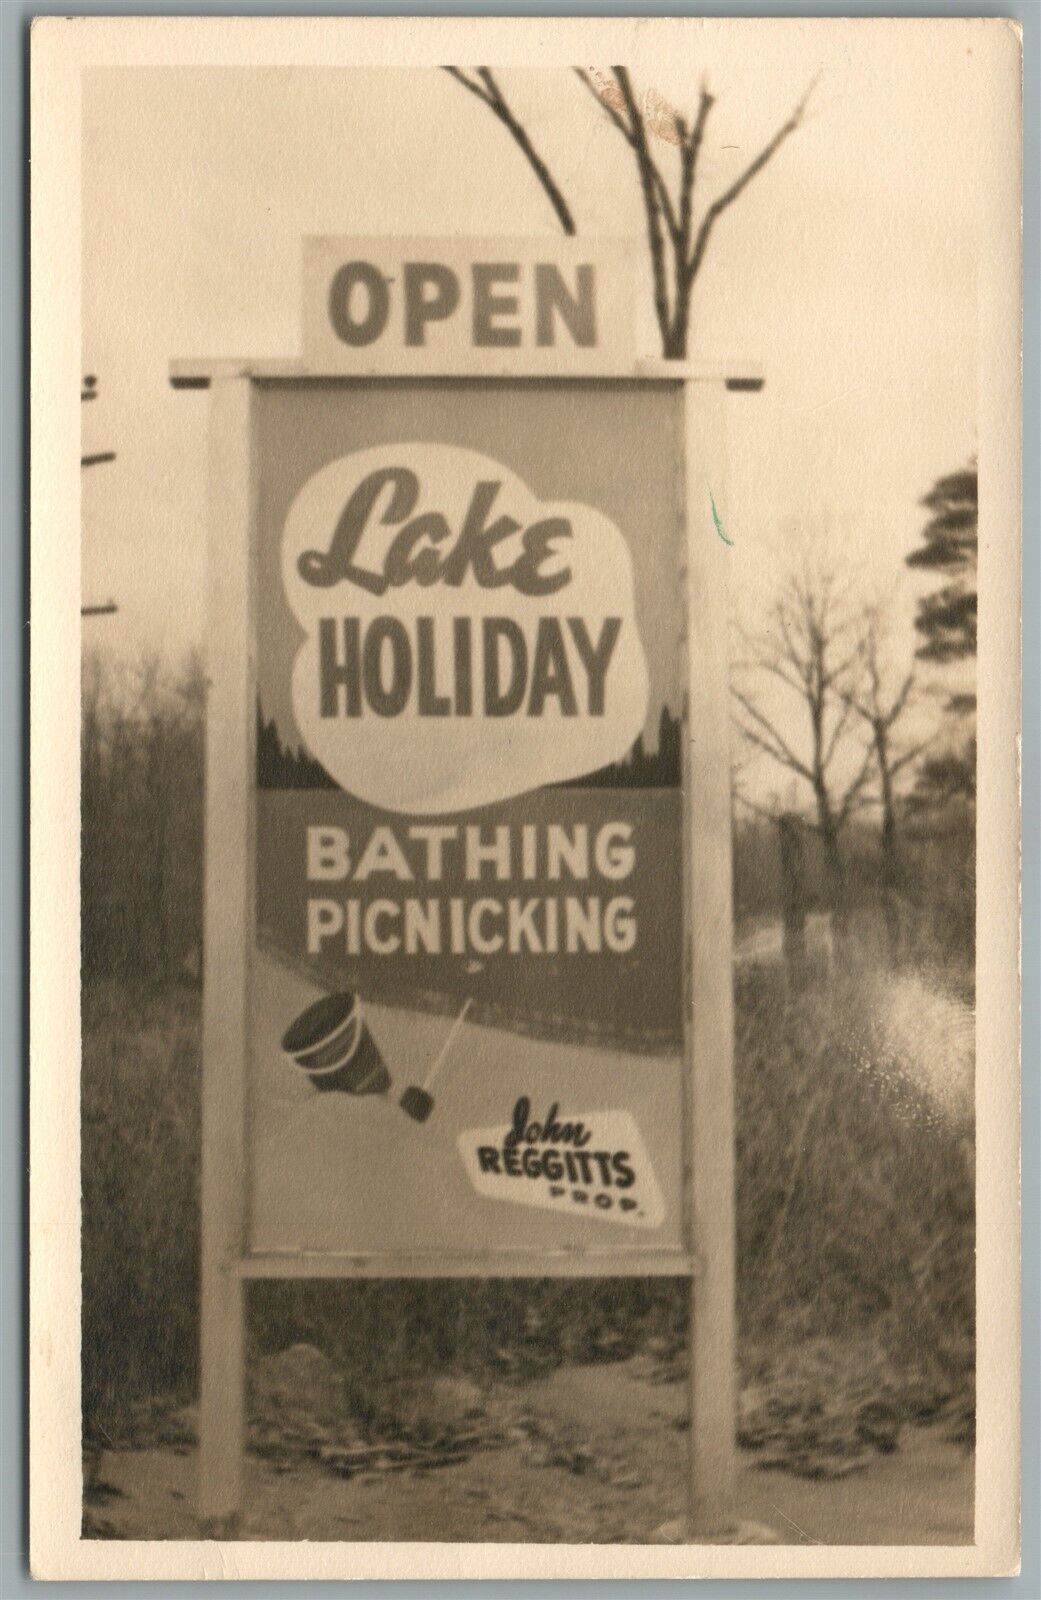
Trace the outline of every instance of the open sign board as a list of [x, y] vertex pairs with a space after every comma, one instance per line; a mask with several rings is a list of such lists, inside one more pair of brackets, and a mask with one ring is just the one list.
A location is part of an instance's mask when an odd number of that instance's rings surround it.
[[587, 369], [611, 370], [631, 361], [634, 344], [633, 264], [631, 248], [623, 241], [596, 240], [594, 249], [580, 240], [482, 239], [447, 238], [428, 240], [315, 237], [304, 243], [303, 349], [307, 360], [325, 369], [359, 373], [558, 373], [578, 356]]
[[[178, 364], [175, 384], [212, 386], [203, 1207], [203, 1503], [210, 1518], [237, 1510], [242, 1413], [242, 1283], [247, 1277], [675, 1274], [694, 1281], [693, 1393], [703, 1508], [726, 1500], [732, 1475], [732, 1185], [729, 808], [723, 618], [706, 479], [722, 491], [721, 378], [620, 357], [618, 257], [568, 253], [557, 265], [480, 241], [468, 283], [460, 245], [322, 241], [308, 250], [307, 362]], [[337, 321], [375, 346], [399, 327], [381, 372], [351, 369], [358, 344], [329, 352]], [[513, 345], [475, 342], [490, 328], [518, 330]], [[434, 336], [448, 340], [431, 371]]]

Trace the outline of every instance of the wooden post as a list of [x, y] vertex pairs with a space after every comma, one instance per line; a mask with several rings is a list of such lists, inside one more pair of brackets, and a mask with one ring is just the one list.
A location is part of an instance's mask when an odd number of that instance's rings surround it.
[[211, 390], [208, 571], [203, 1053], [202, 1104], [200, 1434], [199, 1508], [203, 1538], [227, 1537], [235, 1532], [241, 1505], [245, 1415], [244, 1338], [244, 1289], [238, 1266], [246, 1245], [246, 1173], [245, 1136], [249, 958], [253, 926], [253, 849], [255, 710], [252, 581], [250, 382], [243, 377], [216, 380]]
[[688, 599], [687, 940], [690, 963], [687, 1030], [689, 1243], [694, 1257], [691, 1298], [689, 1476], [688, 1508], [691, 1537], [704, 1541], [727, 1536], [735, 1521], [735, 1254], [731, 826], [726, 570], [729, 549], [714, 523], [713, 501], [726, 530], [724, 384], [688, 380], [685, 386], [685, 489]]

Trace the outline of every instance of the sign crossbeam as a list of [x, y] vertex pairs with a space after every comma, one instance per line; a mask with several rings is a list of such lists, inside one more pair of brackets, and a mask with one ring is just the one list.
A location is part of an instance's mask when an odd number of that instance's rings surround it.
[[[584, 364], [580, 356], [570, 358], [567, 367], [554, 373], [527, 373], [485, 363], [478, 369], [461, 361], [421, 375], [413, 381], [429, 382], [505, 378], [519, 384], [544, 384], [550, 375], [555, 383], [585, 383], [598, 380], [624, 380], [667, 384], [692, 383], [718, 385], [735, 392], [758, 392], [765, 384], [761, 364], [749, 359], [714, 359], [675, 361], [637, 357], [605, 368]], [[376, 380], [388, 386], [404, 377], [374, 363], [370, 369], [362, 365], [347, 373], [327, 363], [284, 358], [180, 358], [170, 363], [169, 381], [173, 390], [204, 390], [221, 378], [247, 378], [259, 382], [298, 380], [304, 382]]]
[[694, 1258], [683, 1253], [642, 1251], [625, 1252], [506, 1252], [454, 1253], [450, 1251], [417, 1253], [315, 1254], [304, 1251], [250, 1256], [228, 1262], [229, 1269], [244, 1279], [287, 1278], [431, 1278], [503, 1278], [661, 1276], [692, 1277], [697, 1269]]

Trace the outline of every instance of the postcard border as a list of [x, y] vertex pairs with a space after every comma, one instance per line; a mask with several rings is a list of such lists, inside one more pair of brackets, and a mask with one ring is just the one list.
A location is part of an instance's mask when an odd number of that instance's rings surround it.
[[[1006, 1288], [1018, 1279], [1018, 906], [1009, 889], [1018, 879], [1019, 758], [1015, 698], [1006, 688], [1019, 663], [1019, 562], [1007, 558], [1007, 529], [1019, 526], [1020, 435], [1007, 418], [1019, 416], [1019, 261], [1008, 250], [1008, 218], [1019, 211], [1020, 171], [1010, 163], [989, 195], [992, 247], [981, 267], [980, 814], [979, 1055], [1001, 1072], [979, 1120], [979, 1167], [996, 1175], [978, 1195], [981, 1372], [976, 1544], [972, 1547], [638, 1547], [101, 1542], [80, 1540], [80, 1462], [67, 1443], [79, 1433], [78, 1251], [79, 1071], [46, 1072], [45, 1063], [79, 1061], [78, 943], [68, 938], [78, 921], [78, 861], [66, 842], [78, 834], [78, 671], [69, 643], [79, 605], [79, 479], [67, 442], [78, 435], [79, 197], [79, 78], [86, 65], [163, 59], [302, 62], [315, 58], [320, 31], [322, 62], [403, 64], [472, 54], [473, 20], [266, 19], [262, 21], [108, 19], [38, 20], [32, 32], [33, 293], [31, 382], [34, 429], [30, 495], [33, 526], [48, 532], [32, 546], [31, 582], [36, 596], [32, 637], [30, 799], [32, 809], [30, 955], [34, 972], [48, 975], [31, 993], [31, 1399], [32, 1564], [35, 1575], [48, 1578], [179, 1577], [469, 1577], [547, 1577], [980, 1575], [1015, 1570], [1018, 1418], [1006, 1376], [1018, 1367], [1018, 1342]], [[712, 23], [554, 22], [552, 47], [566, 60], [579, 41], [639, 59], [654, 53], [661, 30]], [[993, 37], [1009, 93], [992, 97], [992, 137], [997, 148], [1016, 149], [1020, 62], [1018, 33], [1005, 23], [965, 21]], [[481, 21], [502, 59], [521, 60], [536, 38], [546, 63], [546, 22]], [[983, 458], [997, 462], [995, 483]]]

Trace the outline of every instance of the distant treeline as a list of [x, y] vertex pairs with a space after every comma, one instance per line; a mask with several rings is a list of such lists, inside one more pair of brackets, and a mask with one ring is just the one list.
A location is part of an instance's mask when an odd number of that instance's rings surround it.
[[197, 975], [202, 935], [205, 681], [199, 661], [193, 661], [177, 681], [170, 682], [153, 666], [128, 679], [93, 658], [84, 662], [81, 722], [81, 951], [83, 980], [112, 977], [159, 982], [177, 972], [187, 960], [190, 974]]

